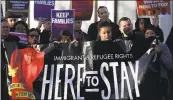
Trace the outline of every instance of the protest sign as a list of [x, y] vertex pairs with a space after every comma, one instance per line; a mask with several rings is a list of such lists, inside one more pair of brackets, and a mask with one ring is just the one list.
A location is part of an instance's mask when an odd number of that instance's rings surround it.
[[93, 9], [93, 0], [83, 1], [72, 0], [72, 9], [76, 10], [75, 11], [75, 20], [90, 20], [92, 15]]
[[51, 9], [54, 9], [55, 5], [55, 0], [34, 0], [34, 19], [37, 20], [45, 20], [50, 21], [51, 19]]
[[[124, 100], [129, 99], [133, 100], [135, 98], [131, 95], [135, 92], [136, 97], [140, 97], [140, 92], [138, 87], [142, 82], [145, 78], [145, 74], [151, 61], [153, 57], [153, 53], [144, 53], [149, 49], [147, 45], [145, 49], [137, 58], [136, 51], [143, 49], [145, 45], [137, 50], [133, 46], [131, 52], [126, 53], [122, 50], [117, 42], [110, 41], [106, 41], [102, 42], [98, 41], [99, 42], [86, 42], [79, 44], [80, 46], [73, 47], [74, 45], [67, 43], [66, 44], [62, 43], [37, 44], [36, 48], [27, 47], [22, 49], [16, 44], [14, 48], [10, 48], [10, 45], [6, 45], [8, 57], [9, 62], [7, 67], [8, 73], [2, 72], [8, 75], [8, 79], [10, 80], [10, 84], [8, 84], [9, 96], [13, 99], [53, 99], [51, 100], [64, 99], [68, 100], [75, 99], [82, 99], [95, 100], [100, 98], [103, 99], [122, 99]], [[39, 48], [40, 51], [35, 50]], [[2, 87], [5, 89], [6, 87]]]
[[18, 42], [22, 43], [27, 44], [27, 34], [25, 33], [14, 32], [10, 32], [9, 35], [11, 35], [16, 36], [20, 38], [20, 41]]
[[139, 0], [135, 1], [137, 2], [137, 8], [138, 16], [153, 16], [154, 14], [161, 15], [169, 15], [171, 14], [170, 5], [170, 0], [154, 0], [156, 1], [148, 0]]
[[62, 31], [66, 30], [66, 33], [69, 33], [70, 38], [72, 35], [73, 37], [74, 29], [74, 10], [52, 10], [51, 13], [51, 24], [52, 36], [52, 40], [57, 40], [57, 38], [59, 38]]
[[14, 15], [22, 17], [23, 16], [28, 17], [29, 7], [29, 0], [7, 0], [6, 3], [6, 7], [7, 11], [13, 13]]

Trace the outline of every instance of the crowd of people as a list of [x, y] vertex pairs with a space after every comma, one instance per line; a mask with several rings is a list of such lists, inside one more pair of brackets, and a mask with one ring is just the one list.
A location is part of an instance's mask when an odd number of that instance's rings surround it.
[[[15, 32], [26, 33], [27, 37], [28, 47], [34, 48], [34, 44], [38, 43], [43, 44], [48, 44], [52, 42], [57, 43], [72, 43], [76, 42], [79, 43], [87, 41], [102, 41], [115, 40], [119, 43], [122, 44], [122, 48], [126, 53], [130, 51], [134, 44], [140, 42], [149, 38], [153, 38], [157, 40], [157, 45], [153, 46], [154, 50], [158, 56], [157, 56], [156, 60], [152, 63], [152, 68], [149, 68], [146, 74], [145, 82], [139, 86], [141, 96], [139, 100], [172, 100], [173, 98], [171, 94], [173, 91], [173, 81], [172, 77], [173, 65], [173, 47], [172, 43], [173, 33], [173, 26], [166, 41], [164, 38], [164, 34], [162, 30], [159, 26], [158, 22], [151, 24], [150, 19], [148, 18], [138, 18], [135, 24], [135, 28], [133, 31], [132, 25], [133, 27], [131, 20], [127, 17], [122, 17], [117, 24], [113, 22], [109, 19], [109, 12], [106, 6], [99, 6], [97, 13], [100, 20], [94, 23], [89, 26], [88, 33], [83, 32], [81, 29], [82, 21], [75, 20], [74, 27], [74, 32], [73, 36], [68, 30], [63, 30], [59, 33], [60, 37], [53, 41], [51, 38], [51, 21], [39, 21], [38, 26], [35, 28], [29, 29], [25, 19], [19, 21], [11, 15], [9, 14], [4, 18], [1, 19], [1, 38], [2, 42], [19, 42], [20, 38], [13, 36], [9, 35], [10, 32]], [[4, 87], [6, 83], [6, 75], [3, 73], [6, 72], [6, 68], [2, 67], [3, 66], [8, 63], [5, 58], [4, 52], [5, 48], [1, 42], [1, 52], [2, 56], [1, 63], [2, 61], [1, 67], [2, 85], [1, 87]], [[7, 89], [0, 92], [7, 95], [3, 95], [4, 99], [1, 100], [8, 100], [4, 98], [9, 94]], [[43, 30], [39, 29], [43, 26]], [[157, 17], [154, 18], [157, 20]]]

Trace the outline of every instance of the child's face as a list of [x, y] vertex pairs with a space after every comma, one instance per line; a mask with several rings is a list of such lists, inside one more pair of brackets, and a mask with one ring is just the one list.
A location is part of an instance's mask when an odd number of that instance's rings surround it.
[[67, 43], [71, 42], [70, 36], [65, 36], [64, 34], [61, 38], [60, 42], [63, 43]]
[[101, 27], [99, 33], [99, 34], [101, 41], [110, 40], [111, 40], [111, 37], [112, 35], [110, 27]]

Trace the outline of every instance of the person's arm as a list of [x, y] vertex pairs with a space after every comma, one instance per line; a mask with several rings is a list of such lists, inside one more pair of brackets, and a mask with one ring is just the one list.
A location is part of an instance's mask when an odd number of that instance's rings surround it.
[[167, 69], [172, 70], [173, 70], [173, 62], [171, 54], [169, 49], [166, 44], [160, 44], [160, 46], [162, 50], [161, 49], [161, 54], [160, 59], [161, 61]]
[[154, 18], [152, 18], [153, 24], [154, 26], [159, 27], [159, 17], [157, 13], [156, 15], [155, 13]]
[[41, 20], [39, 20], [38, 25], [36, 28], [40, 31], [41, 26], [42, 28], [43, 21]]

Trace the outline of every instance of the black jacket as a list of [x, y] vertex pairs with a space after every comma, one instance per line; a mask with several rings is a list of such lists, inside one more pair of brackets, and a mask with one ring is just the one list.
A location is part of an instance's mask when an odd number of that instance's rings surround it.
[[4, 41], [9, 42], [19, 42], [20, 40], [20, 38], [16, 36], [8, 35], [8, 37], [4, 39]]
[[173, 43], [172, 45], [173, 41], [173, 26], [171, 30], [171, 31], [167, 39], [166, 43], [169, 48], [172, 55], [173, 58]]
[[43, 30], [40, 35], [40, 43], [43, 44], [47, 44], [51, 41], [49, 40], [50, 38], [50, 32], [52, 31], [44, 30]]
[[81, 30], [75, 30], [74, 33], [74, 38], [75, 38], [79, 41], [88, 41], [89, 39], [88, 40], [88, 35], [80, 29]]
[[[164, 41], [164, 37], [162, 29], [158, 26], [159, 27], [155, 27], [157, 28], [156, 31], [156, 35], [159, 36], [159, 39], [162, 43]], [[148, 26], [152, 25], [150, 19], [149, 18], [142, 18], [143, 19], [144, 19], [144, 26], [145, 30]], [[139, 27], [139, 21], [141, 18], [139, 18], [138, 18], [135, 23], [135, 27], [134, 32], [142, 32]], [[144, 31], [143, 34], [145, 31], [144, 29]]]
[[[98, 24], [100, 21], [93, 23], [89, 26], [88, 33], [89, 42], [90, 41], [92, 41], [97, 39], [98, 29]], [[119, 37], [120, 31], [119, 30], [119, 26], [116, 24], [110, 21], [110, 23], [112, 28], [111, 32], [112, 30], [112, 39], [115, 39], [118, 35]]]
[[[15, 45], [17, 41], [18, 43], [20, 39], [19, 38], [15, 36], [10, 36], [10, 35], [6, 38], [5, 38], [3, 42], [4, 42], [4, 47], [2, 41], [1, 42], [1, 78], [2, 76], [1, 81], [1, 85], [2, 89], [1, 89], [2, 91], [1, 92], [2, 100], [9, 100], [8, 90], [7, 83], [7, 74], [8, 76], [7, 67], [8, 64], [7, 59], [10, 60], [9, 59], [11, 55], [11, 54], [9, 54], [10, 51], [12, 53], [13, 49], [15, 49]], [[6, 58], [5, 54], [5, 50], [7, 53], [7, 58]]]

